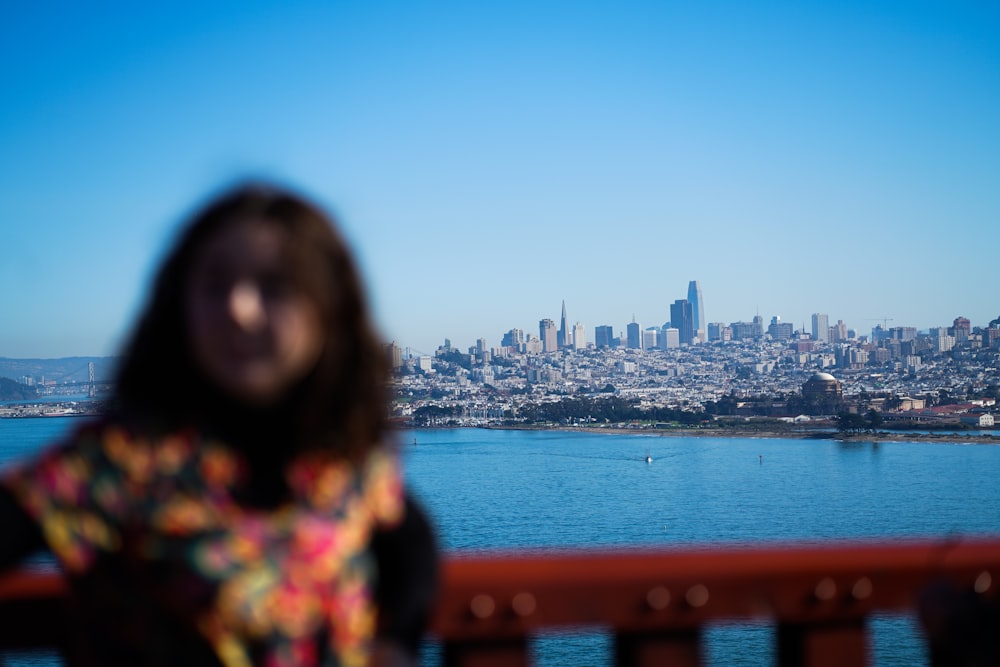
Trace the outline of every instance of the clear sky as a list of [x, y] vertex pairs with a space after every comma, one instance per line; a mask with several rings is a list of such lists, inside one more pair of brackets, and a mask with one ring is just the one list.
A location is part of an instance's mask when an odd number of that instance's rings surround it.
[[565, 299], [569, 321], [623, 330], [633, 316], [644, 326], [664, 324], [673, 300], [686, 297], [688, 280], [700, 280], [708, 322], [749, 321], [755, 313], [809, 327], [811, 313], [823, 312], [865, 333], [878, 321], [927, 329], [965, 315], [978, 327], [1000, 315], [997, 281], [1000, 240], [1000, 4], [992, 0], [676, 2], [670, 0], [586, 2], [187, 1], [89, 2], [6, 2], [0, 14], [0, 357], [43, 357], [113, 354], [131, 323], [157, 260], [182, 217], [217, 188], [245, 177], [274, 177], [314, 196], [337, 215], [359, 256], [383, 336], [415, 351], [431, 353], [446, 337], [463, 350], [481, 336], [492, 346], [512, 327], [537, 334], [540, 318], [558, 319]]

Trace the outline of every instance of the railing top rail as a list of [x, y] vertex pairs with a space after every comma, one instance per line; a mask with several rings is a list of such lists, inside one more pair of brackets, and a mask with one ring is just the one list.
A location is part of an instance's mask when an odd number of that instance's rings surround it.
[[495, 553], [449, 558], [444, 570], [443, 593], [433, 621], [433, 630], [442, 637], [525, 633], [538, 628], [565, 625], [596, 625], [633, 630], [693, 627], [712, 621], [757, 618], [806, 623], [862, 617], [874, 611], [911, 610], [917, 606], [919, 593], [936, 580], [994, 595], [1000, 580], [1000, 538], [950, 537], [936, 540], [910, 540], [892, 544], [883, 542], [843, 542], [746, 545], [709, 545], [666, 550], [579, 551], [552, 553]]
[[[1000, 537], [985, 536], [903, 541], [896, 543], [866, 541], [748, 545], [707, 545], [669, 549], [578, 550], [553, 552], [449, 554], [444, 562], [441, 592], [431, 622], [431, 633], [446, 641], [472, 641], [529, 635], [539, 630], [563, 626], [600, 626], [620, 633], [692, 629], [711, 622], [765, 618], [780, 624], [818, 624], [862, 618], [874, 612], [911, 611], [918, 605], [920, 592], [940, 580], [958, 588], [997, 598], [1000, 587]], [[17, 619], [15, 626], [0, 622], [0, 646], [43, 645], [59, 636], [55, 627], [47, 636], [44, 625], [59, 617], [50, 614], [66, 595], [67, 585], [58, 573], [19, 571], [0, 576], [0, 619]], [[16, 636], [23, 627], [33, 627], [31, 635]]]

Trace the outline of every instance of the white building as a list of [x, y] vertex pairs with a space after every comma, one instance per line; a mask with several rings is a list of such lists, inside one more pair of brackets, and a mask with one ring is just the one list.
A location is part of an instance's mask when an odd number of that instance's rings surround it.
[[581, 322], [578, 322], [574, 325], [573, 330], [572, 339], [573, 349], [578, 350], [582, 350], [586, 349], [586, 342], [585, 327]]
[[642, 349], [647, 350], [659, 349], [659, 330], [655, 327], [646, 328], [642, 333]]
[[828, 314], [823, 313], [814, 313], [812, 316], [812, 339], [818, 342], [830, 343], [830, 331]]
[[673, 327], [668, 327], [663, 330], [663, 337], [664, 335], [663, 345], [664, 349], [676, 349], [680, 347], [679, 330]]
[[961, 423], [967, 424], [980, 427], [991, 428], [995, 426], [995, 420], [993, 415], [988, 413], [979, 413], [960, 417]]

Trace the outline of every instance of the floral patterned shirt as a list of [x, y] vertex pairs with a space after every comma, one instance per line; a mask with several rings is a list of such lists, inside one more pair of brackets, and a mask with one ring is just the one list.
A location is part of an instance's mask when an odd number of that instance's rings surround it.
[[113, 423], [83, 427], [69, 443], [47, 451], [37, 460], [6, 473], [2, 481], [40, 526], [51, 550], [93, 609], [100, 610], [102, 595], [128, 597], [134, 610], [122, 614], [106, 641], [132, 643], [132, 650], [151, 652], [166, 630], [140, 627], [144, 624], [183, 628], [224, 667], [353, 666], [366, 665], [376, 620], [372, 601], [373, 569], [367, 546], [375, 526], [397, 523], [403, 510], [403, 489], [397, 461], [383, 449], [375, 450], [361, 466], [318, 456], [302, 456], [288, 467], [286, 478], [294, 500], [273, 510], [249, 509], [236, 501], [246, 481], [246, 466], [236, 450], [191, 431], [146, 440]]

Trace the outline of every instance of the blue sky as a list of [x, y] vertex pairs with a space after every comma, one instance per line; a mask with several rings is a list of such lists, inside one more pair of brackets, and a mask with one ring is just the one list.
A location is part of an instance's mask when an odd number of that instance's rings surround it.
[[0, 12], [0, 305], [0, 357], [37, 357], [114, 354], [138, 308], [150, 273], [175, 227], [194, 206], [220, 187], [245, 177], [277, 178], [314, 196], [337, 215], [359, 256], [383, 336], [417, 352], [432, 352], [446, 337], [463, 349], [481, 336], [494, 346], [511, 327], [537, 333], [538, 319], [558, 319], [563, 299], [571, 321], [623, 329], [633, 317], [645, 326], [665, 323], [672, 300], [686, 297], [688, 280], [700, 280], [708, 322], [777, 316], [798, 326], [820, 311], [864, 333], [886, 317], [890, 325], [945, 326], [961, 314], [980, 327], [1000, 314], [996, 274], [1000, 229], [1000, 6], [993, 2], [669, 2], [186, 2], [3, 3]]

